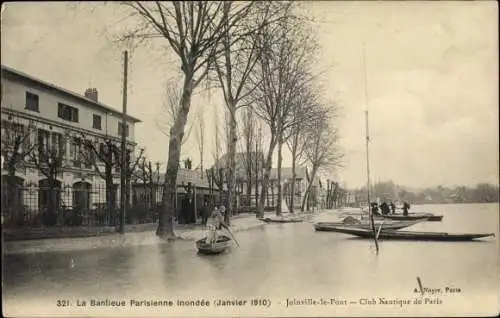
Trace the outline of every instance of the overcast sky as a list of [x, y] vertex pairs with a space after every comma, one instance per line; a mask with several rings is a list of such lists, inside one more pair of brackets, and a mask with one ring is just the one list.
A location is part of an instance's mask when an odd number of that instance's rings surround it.
[[[366, 183], [365, 123], [364, 112], [366, 106], [364, 86], [363, 43], [365, 47], [371, 134], [370, 159], [372, 181], [392, 180], [399, 184], [414, 187], [463, 184], [470, 185], [480, 182], [498, 183], [499, 148], [498, 139], [498, 12], [496, 2], [371, 2], [312, 2], [307, 4], [309, 14], [315, 18], [320, 50], [318, 63], [324, 71], [323, 80], [327, 97], [336, 101], [342, 109], [338, 121], [341, 137], [340, 145], [345, 153], [344, 167], [336, 172], [337, 178], [351, 188]], [[67, 3], [10, 3], [2, 7], [2, 63], [80, 94], [88, 87], [98, 87], [100, 101], [121, 110], [122, 47], [116, 47], [106, 35], [118, 33], [123, 24], [118, 22], [124, 13], [114, 5], [101, 6], [94, 10], [95, 6], [82, 5], [78, 7]], [[152, 160], [167, 161], [167, 139], [157, 128], [156, 121], [163, 119], [161, 111], [166, 82], [178, 75], [178, 60], [153, 45], [148, 48], [131, 52], [129, 68], [129, 113], [144, 121], [136, 127], [136, 139]], [[222, 110], [222, 102], [216, 93], [203, 92], [195, 95], [190, 122], [201, 111], [206, 122], [205, 143], [205, 166], [213, 162], [213, 117], [216, 109]], [[190, 156], [196, 165], [199, 160], [194, 128], [183, 150], [183, 157]], [[290, 165], [289, 155], [285, 154], [284, 165]]]

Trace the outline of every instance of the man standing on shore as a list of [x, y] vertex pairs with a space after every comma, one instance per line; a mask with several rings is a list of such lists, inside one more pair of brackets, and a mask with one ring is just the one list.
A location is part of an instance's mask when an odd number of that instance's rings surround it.
[[202, 208], [201, 206], [202, 225], [205, 228], [207, 225], [208, 219], [210, 214], [208, 206], [208, 202], [207, 204], [206, 200], [203, 204]]

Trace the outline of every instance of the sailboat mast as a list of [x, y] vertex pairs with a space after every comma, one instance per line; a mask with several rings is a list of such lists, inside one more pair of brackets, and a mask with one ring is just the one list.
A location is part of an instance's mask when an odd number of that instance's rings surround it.
[[369, 143], [370, 139], [369, 134], [369, 124], [368, 113], [368, 109], [366, 109], [365, 111], [365, 115], [366, 135], [366, 155], [367, 183], [367, 192], [370, 217], [372, 216], [371, 204], [371, 189], [370, 170]]
[[371, 206], [371, 201], [370, 194], [371, 190], [370, 173], [369, 145], [370, 138], [369, 135], [369, 125], [368, 114], [369, 104], [368, 100], [367, 75], [366, 64], [365, 51], [365, 47], [363, 42], [363, 56], [364, 78], [365, 98], [366, 108], [365, 112], [366, 132], [366, 156], [367, 162], [366, 160], [367, 168], [367, 190], [368, 204], [369, 216], [373, 233], [376, 250], [378, 254], [379, 249], [373, 213]]

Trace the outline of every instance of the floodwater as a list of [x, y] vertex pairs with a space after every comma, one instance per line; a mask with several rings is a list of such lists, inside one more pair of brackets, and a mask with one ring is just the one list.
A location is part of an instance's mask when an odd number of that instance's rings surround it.
[[[380, 241], [380, 251], [377, 255], [372, 241], [353, 238], [344, 234], [313, 231], [312, 222], [330, 220], [340, 212], [325, 212], [314, 215], [304, 223], [284, 224], [269, 224], [261, 228], [235, 233], [240, 245], [219, 256], [202, 256], [197, 254], [194, 242], [190, 241], [71, 252], [55, 252], [8, 256], [4, 257], [3, 296], [3, 312], [8, 316], [185, 316], [265, 316], [406, 315], [416, 316], [421, 315], [496, 314], [500, 308], [498, 295], [499, 277], [499, 204], [465, 204], [461, 205], [433, 205], [412, 207], [412, 212], [428, 212], [445, 215], [442, 222], [428, 222], [415, 225], [407, 230], [462, 232], [495, 232], [497, 237], [475, 242], [426, 242]], [[215, 299], [236, 299], [247, 300], [247, 304], [222, 307], [215, 306]], [[150, 307], [130, 305], [132, 299], [165, 301], [162, 306]], [[126, 301], [126, 306], [89, 306], [91, 300]], [[177, 306], [177, 300], [203, 300], [209, 300], [210, 306]], [[418, 276], [427, 292], [423, 295], [416, 292]], [[301, 305], [291, 305], [294, 299], [300, 301]]]

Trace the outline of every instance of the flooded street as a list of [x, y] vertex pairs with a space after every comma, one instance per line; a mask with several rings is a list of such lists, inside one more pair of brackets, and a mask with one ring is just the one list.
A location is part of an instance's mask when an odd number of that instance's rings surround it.
[[[269, 224], [261, 228], [235, 233], [241, 248], [234, 247], [225, 254], [217, 256], [198, 256], [194, 241], [178, 241], [171, 243], [69, 252], [58, 252], [5, 256], [3, 274], [4, 314], [49, 316], [68, 314], [133, 315], [245, 315], [344, 315], [368, 313], [395, 313], [404, 315], [406, 309], [401, 305], [368, 306], [360, 300], [382, 297], [403, 299], [421, 297], [415, 290], [419, 276], [425, 288], [443, 289], [443, 295], [425, 295], [430, 299], [440, 299], [434, 304], [411, 309], [413, 315], [446, 312], [450, 314], [473, 308], [488, 313], [499, 308], [497, 293], [499, 280], [498, 237], [499, 215], [498, 204], [469, 204], [465, 205], [434, 205], [415, 207], [414, 213], [422, 211], [445, 215], [443, 221], [418, 224], [407, 230], [461, 232], [495, 232], [497, 237], [478, 242], [455, 243], [451, 242], [380, 242], [380, 254], [376, 254], [372, 241], [353, 238], [347, 235], [314, 231], [312, 222], [333, 219], [339, 212], [318, 213], [303, 223], [289, 224]], [[181, 307], [129, 307], [130, 300], [194, 300], [205, 299], [213, 303], [215, 299], [237, 298], [250, 300], [254, 298], [271, 300], [271, 307], [232, 306], [223, 310], [214, 306], [192, 309]], [[292, 300], [317, 297], [350, 301], [356, 301], [357, 305], [310, 306], [306, 305], [290, 306]], [[76, 303], [93, 299], [123, 300], [128, 303], [126, 308], [114, 307], [83, 309]], [[68, 301], [69, 306], [57, 307], [57, 300]], [[445, 292], [446, 287], [454, 289], [455, 293]], [[485, 306], [473, 305], [479, 301]]]

